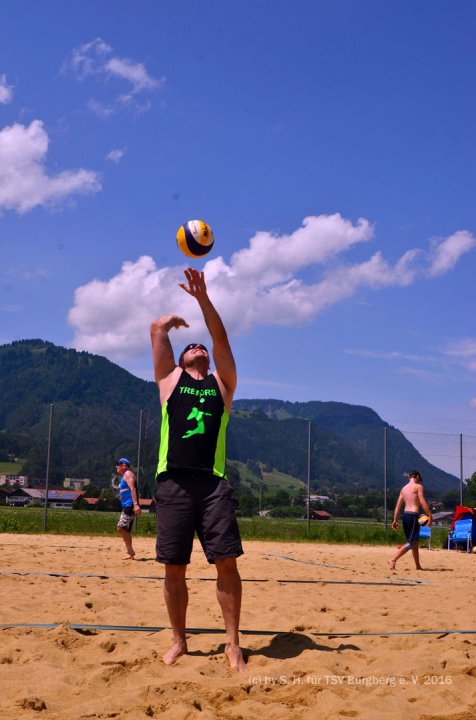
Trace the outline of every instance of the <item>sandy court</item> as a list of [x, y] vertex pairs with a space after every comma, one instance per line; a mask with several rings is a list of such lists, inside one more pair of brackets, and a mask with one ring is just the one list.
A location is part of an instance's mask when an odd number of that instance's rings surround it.
[[[169, 626], [163, 600], [163, 568], [154, 561], [154, 538], [134, 538], [137, 561], [122, 561], [123, 547], [119, 538], [2, 534], [0, 572], [2, 641], [0, 651], [0, 719], [85, 720], [91, 718], [190, 718], [230, 720], [342, 718], [426, 720], [474, 720], [476, 716], [476, 668], [475, 555], [423, 549], [420, 556], [426, 571], [416, 572], [409, 554], [400, 560], [396, 572], [390, 572], [386, 562], [393, 548], [245, 541], [245, 554], [239, 561], [243, 582], [242, 644], [247, 656], [247, 672], [234, 674], [224, 661], [222, 631], [222, 620], [215, 597], [214, 568], [207, 564], [197, 543], [188, 572], [190, 601], [187, 627], [202, 631], [189, 634], [189, 654], [169, 668], [160, 659], [171, 643]], [[151, 629], [71, 629], [70, 624], [142, 627]], [[8, 624], [55, 624], [54, 628], [4, 627]], [[446, 633], [451, 630], [468, 630], [474, 633]]]

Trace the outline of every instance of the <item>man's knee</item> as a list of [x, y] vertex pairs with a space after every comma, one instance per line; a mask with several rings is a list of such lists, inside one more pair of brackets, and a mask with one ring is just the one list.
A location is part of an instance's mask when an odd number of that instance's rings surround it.
[[184, 580], [186, 572], [187, 565], [177, 564], [165, 564], [165, 575], [166, 579], [170, 582], [176, 582]]
[[219, 577], [230, 576], [239, 576], [236, 559], [235, 557], [229, 557], [227, 558], [220, 558], [215, 560], [216, 569]]

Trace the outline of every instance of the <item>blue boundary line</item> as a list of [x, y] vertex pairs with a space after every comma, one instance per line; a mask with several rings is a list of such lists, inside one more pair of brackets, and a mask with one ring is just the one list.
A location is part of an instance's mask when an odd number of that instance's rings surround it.
[[[383, 586], [393, 586], [416, 587], [422, 581], [413, 580], [393, 582], [375, 581], [353, 581], [317, 579], [308, 579], [310, 580], [296, 579], [250, 578], [242, 578], [242, 582], [254, 582], [261, 583], [272, 582], [286, 584], [309, 584], [352, 585]], [[125, 579], [164, 580], [165, 576], [150, 576], [122, 575], [114, 576], [99, 574], [77, 573], [58, 572], [50, 571], [0, 571], [0, 575], [18, 575], [22, 576], [35, 575], [57, 577], [76, 577], [106, 579]], [[201, 577], [187, 577], [187, 581], [204, 581], [215, 582], [217, 578]]]
[[[92, 631], [122, 631], [154, 633], [172, 629], [166, 626], [131, 626], [72, 623], [1, 623], [0, 629], [16, 629], [20, 628], [35, 629], [53, 629], [64, 627], [75, 630]], [[302, 632], [301, 634], [317, 637], [357, 637], [378, 636], [383, 637], [397, 635], [436, 635], [441, 637], [451, 634], [476, 634], [476, 629], [445, 629], [441, 630], [385, 631], [358, 632], [350, 631], [337, 633], [333, 632]], [[290, 635], [297, 631], [253, 630], [245, 630], [240, 630], [241, 635]], [[186, 628], [186, 634], [225, 634], [225, 630], [221, 628]]]
[[[270, 557], [289, 560], [295, 562], [303, 564], [308, 564], [322, 567], [326, 567], [331, 568], [343, 570], [348, 570], [348, 568], [322, 563], [318, 563], [314, 561], [310, 560], [302, 560], [294, 558], [290, 556], [269, 553], [265, 553], [265, 557]], [[355, 572], [353, 569], [350, 571]]]

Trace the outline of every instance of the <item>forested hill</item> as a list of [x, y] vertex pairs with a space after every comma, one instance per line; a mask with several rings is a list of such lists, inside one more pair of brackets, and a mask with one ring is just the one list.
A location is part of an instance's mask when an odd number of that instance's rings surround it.
[[[267, 421], [280, 428], [280, 434], [275, 437], [275, 453], [282, 456], [282, 447], [295, 448], [295, 452], [287, 455], [288, 472], [299, 462], [299, 476], [305, 474], [306, 453], [309, 420], [311, 424], [312, 464], [317, 470], [320, 486], [335, 486], [357, 492], [364, 488], [382, 488], [384, 458], [384, 432], [387, 444], [387, 486], [395, 488], [401, 486], [410, 470], [419, 469], [429, 490], [436, 493], [456, 489], [459, 479], [426, 461], [400, 431], [382, 420], [371, 408], [339, 402], [310, 401], [305, 403], [284, 401], [272, 399], [234, 400], [234, 442], [239, 434], [237, 447], [233, 446], [233, 456], [238, 455], [245, 446], [252, 448], [261, 441]], [[254, 423], [262, 424], [260, 430], [252, 434], [252, 426], [240, 421], [254, 417]], [[274, 432], [269, 426], [268, 433]]]
[[[24, 340], [0, 347], [0, 460], [12, 453], [26, 459], [23, 472], [31, 477], [44, 478], [50, 404], [54, 404], [51, 478], [59, 483], [63, 477], [90, 477], [99, 485], [109, 484], [115, 456], [120, 454], [137, 458], [140, 416], [143, 420], [142, 480], [152, 484], [158, 443], [160, 408], [156, 384], [139, 379], [103, 357], [60, 347], [41, 340]], [[271, 400], [235, 400], [228, 435], [228, 456], [258, 470], [260, 466], [281, 471], [306, 482], [308, 467], [308, 420], [312, 421], [311, 446], [311, 482], [314, 489], [332, 488], [342, 491], [362, 492], [370, 488], [381, 488], [383, 477], [383, 439], [386, 426], [388, 441], [388, 483], [390, 488], [402, 484], [405, 473], [416, 467], [421, 471], [430, 490], [437, 492], [455, 488], [456, 479], [426, 462], [398, 430], [390, 427], [370, 408], [342, 403], [313, 401], [297, 403]]]
[[22, 472], [30, 477], [44, 477], [45, 447], [48, 430], [50, 404], [54, 404], [53, 427], [52, 472], [53, 481], [61, 481], [62, 477], [92, 477], [103, 485], [110, 481], [115, 456], [119, 454], [137, 457], [139, 418], [141, 409], [147, 415], [159, 416], [160, 408], [156, 384], [138, 378], [103, 357], [62, 347], [40, 340], [26, 340], [0, 346], [0, 452], [11, 452], [27, 459]]
[[146, 406], [156, 399], [156, 385], [140, 379], [101, 356], [65, 348], [40, 340], [23, 340], [7, 345], [0, 346], [0, 426], [4, 425], [9, 414], [15, 406], [23, 413], [28, 402], [70, 402], [76, 406], [105, 404], [112, 413], [120, 413], [125, 400], [128, 410], [131, 403], [136, 402], [138, 407]]

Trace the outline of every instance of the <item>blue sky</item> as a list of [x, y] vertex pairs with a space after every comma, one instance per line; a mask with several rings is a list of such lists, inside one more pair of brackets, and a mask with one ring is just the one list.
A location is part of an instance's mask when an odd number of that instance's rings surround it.
[[239, 370], [238, 398], [268, 397], [292, 400], [334, 400], [370, 406], [387, 422], [405, 430], [476, 434], [476, 330], [474, 325], [476, 105], [476, 4], [471, 0], [299, 0], [185, 1], [175, 5], [161, 0], [44, 1], [0, 0], [0, 343], [35, 337], [101, 354], [141, 377], [152, 379], [148, 329], [152, 318], [172, 311], [183, 315], [192, 328], [172, 335], [177, 350], [192, 340], [207, 340], [195, 303], [177, 286], [187, 262], [174, 243], [178, 226], [187, 219], [201, 218], [212, 226], [216, 241], [211, 255], [193, 266], [205, 269], [209, 290], [229, 330]]

